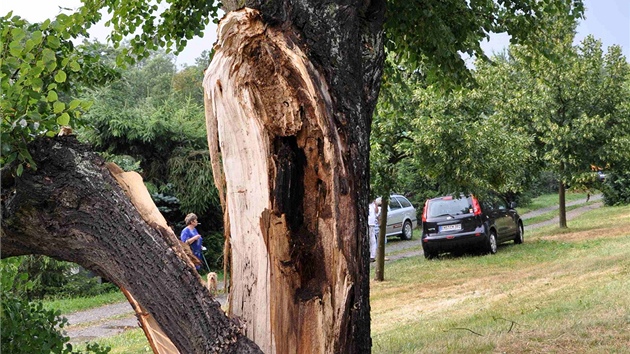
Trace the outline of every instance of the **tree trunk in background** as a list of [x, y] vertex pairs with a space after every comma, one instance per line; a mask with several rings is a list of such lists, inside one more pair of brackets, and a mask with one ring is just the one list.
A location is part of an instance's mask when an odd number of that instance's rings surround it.
[[378, 221], [379, 225], [379, 232], [377, 242], [377, 251], [375, 269], [375, 280], [380, 281], [384, 281], [384, 270], [385, 248], [385, 240], [386, 236], [387, 220], [389, 200], [389, 193], [381, 197], [382, 200], [380, 216]]
[[61, 260], [73, 262], [93, 271], [127, 291], [145, 309], [149, 312], [181, 353], [239, 352], [250, 353], [261, 352], [254, 343], [241, 334], [240, 326], [226, 315], [201, 282], [200, 277], [184, 254], [177, 238], [153, 203], [139, 176], [135, 172], [125, 173], [116, 166], [107, 164], [97, 155], [90, 152], [73, 137], [60, 137], [53, 139], [40, 139], [28, 147], [38, 167], [37, 171], [26, 169], [21, 177], [12, 178], [8, 173], [2, 173], [2, 258], [31, 254], [41, 254]]
[[[226, 238], [231, 245], [230, 312], [243, 320], [247, 335], [267, 353], [368, 353], [371, 349], [369, 306], [369, 246], [367, 230], [367, 214], [369, 179], [369, 137], [371, 118], [377, 99], [383, 63], [382, 25], [385, 1], [355, 4], [312, 1], [259, 3], [246, 1], [245, 5], [261, 10], [245, 9], [228, 13], [219, 25], [216, 51], [204, 80], [208, 137], [215, 177], [226, 215]], [[226, 1], [226, 11], [235, 10], [236, 4]]]
[[559, 227], [562, 228], [567, 228], [566, 209], [566, 197], [565, 195], [566, 193], [564, 181], [560, 180], [559, 185]]

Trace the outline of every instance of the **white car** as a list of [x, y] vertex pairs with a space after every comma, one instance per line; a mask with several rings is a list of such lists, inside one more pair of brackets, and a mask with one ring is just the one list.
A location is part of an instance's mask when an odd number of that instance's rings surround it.
[[395, 194], [390, 196], [389, 206], [387, 220], [386, 236], [399, 236], [401, 240], [412, 240], [413, 230], [417, 225], [417, 221], [416, 210], [408, 199], [401, 195]]

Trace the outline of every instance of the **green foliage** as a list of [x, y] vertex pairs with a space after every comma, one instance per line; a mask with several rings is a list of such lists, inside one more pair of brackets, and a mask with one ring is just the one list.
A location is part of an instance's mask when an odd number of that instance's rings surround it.
[[105, 354], [110, 352], [110, 347], [102, 347], [97, 344], [88, 344], [85, 351], [74, 351], [68, 337], [62, 334], [63, 327], [67, 324], [67, 319], [60, 316], [58, 311], [44, 309], [42, 303], [34, 303], [22, 300], [10, 294], [3, 294], [1, 301], [2, 308], [1, 317], [1, 351], [7, 353], [46, 353], [75, 354], [86, 353]]
[[203, 253], [211, 269], [222, 269], [224, 260], [223, 255], [224, 240], [225, 240], [223, 233], [219, 232], [211, 232], [203, 234], [203, 244], [207, 249]]
[[111, 39], [116, 45], [121, 44], [127, 35], [132, 35], [129, 47], [123, 49], [121, 54], [118, 58], [118, 64], [125, 62], [132, 64], [137, 58], [141, 59], [147, 57], [154, 51], [165, 48], [170, 51], [174, 46], [177, 51], [183, 50], [188, 41], [194, 37], [201, 37], [210, 19], [218, 19], [219, 1], [201, 1], [175, 0], [167, 1], [168, 6], [158, 6], [162, 1], [153, 2], [145, 0], [107, 0], [103, 2], [93, 3], [96, 8], [104, 7], [112, 17], [105, 25], [112, 28]]
[[127, 172], [132, 171], [138, 172], [139, 173], [143, 173], [142, 169], [140, 165], [141, 161], [136, 159], [132, 156], [126, 155], [116, 155], [105, 152], [101, 154], [106, 160], [114, 163], [122, 169]]
[[446, 86], [471, 82], [472, 74], [467, 68], [461, 53], [482, 58], [486, 58], [480, 46], [481, 41], [489, 38], [489, 32], [499, 33], [506, 32], [511, 36], [511, 43], [531, 44], [547, 56], [549, 51], [545, 41], [540, 41], [549, 24], [548, 17], [572, 21], [581, 18], [584, 10], [582, 0], [557, 0], [547, 1], [525, 0], [490, 1], [486, 0], [463, 1], [455, 0], [425, 0], [421, 1], [393, 0], [387, 2], [387, 10], [385, 28], [387, 39], [385, 44], [388, 51], [395, 53], [397, 63], [413, 70], [418, 69], [424, 74], [428, 82]]
[[[174, 224], [188, 212], [194, 212], [201, 216], [210, 211], [213, 219], [218, 218], [218, 195], [213, 181], [208, 154], [203, 103], [194, 99], [195, 89], [183, 87], [178, 92], [173, 86], [178, 81], [172, 56], [158, 53], [141, 61], [124, 72], [122, 79], [105, 88], [94, 90], [91, 97], [95, 104], [86, 117], [90, 123], [90, 129], [86, 131], [84, 138], [115, 162], [121, 162], [120, 157], [113, 160], [114, 156], [129, 156], [137, 162], [131, 164], [124, 161], [124, 170], [135, 170], [141, 172], [145, 181], [153, 186], [154, 197], [160, 194], [178, 199], [179, 207], [160, 205], [172, 211], [182, 208], [171, 214], [170, 222]], [[202, 73], [203, 69], [197, 65], [186, 68], [190, 72]]]
[[630, 171], [626, 170], [624, 171], [616, 171], [607, 173], [607, 176], [602, 190], [605, 205], [625, 205], [630, 204]]
[[[41, 302], [30, 302], [20, 295], [37, 287], [37, 281], [29, 281], [27, 273], [23, 272], [20, 266], [22, 261], [18, 256], [7, 259], [3, 259], [0, 263], [2, 294], [0, 301], [1, 310], [0, 315], [1, 340], [0, 351], [6, 353], [56, 353], [73, 354], [88, 353], [105, 354], [111, 350], [107, 347], [102, 347], [97, 344], [88, 344], [86, 351], [73, 351], [72, 345], [68, 343], [69, 337], [62, 335], [63, 327], [67, 324], [67, 320], [60, 316], [59, 311], [44, 308]], [[23, 288], [16, 292], [19, 286]]]
[[205, 70], [209, 65], [213, 53], [209, 51], [203, 51], [199, 57], [195, 61], [195, 65], [191, 66], [185, 66], [184, 68], [173, 75], [172, 80], [173, 91], [182, 99], [191, 99], [196, 103], [202, 105], [204, 104], [203, 95], [203, 89], [202, 84]]
[[61, 298], [67, 297], [90, 296], [118, 290], [115, 285], [108, 283], [101, 283], [99, 278], [91, 276], [73, 263], [58, 261], [45, 256], [32, 256], [13, 257], [17, 262], [15, 274], [9, 273], [2, 275], [11, 283], [7, 288], [3, 288], [5, 292], [9, 292], [17, 296], [26, 298], [30, 300], [54, 297]]
[[169, 179], [173, 185], [178, 195], [185, 196], [185, 200], [180, 198], [182, 210], [186, 213], [195, 211], [201, 213], [208, 211], [212, 205], [218, 205], [219, 201], [210, 166], [209, 150], [197, 150], [179, 149], [174, 152], [172, 158], [168, 159], [169, 175]]
[[[391, 61], [387, 61], [384, 82], [381, 92], [380, 98], [375, 111], [372, 123], [372, 132], [370, 142], [371, 189], [374, 196], [389, 196], [397, 186], [398, 168], [403, 165], [413, 149], [413, 142], [410, 122], [415, 113], [413, 107], [411, 85], [416, 79], [414, 74], [410, 75], [393, 66]], [[386, 80], [394, 76], [397, 80]]]
[[427, 84], [426, 79], [417, 72], [410, 72], [388, 65], [383, 87], [372, 125], [371, 150], [371, 170], [373, 191], [380, 195], [388, 195], [391, 190], [406, 193], [415, 205], [422, 205], [425, 199], [439, 194], [465, 192], [479, 193], [494, 190], [505, 194], [523, 191], [530, 177], [528, 172], [535, 158], [528, 150], [531, 142], [529, 137], [516, 129], [506, 129], [507, 123], [500, 115], [496, 115], [485, 84], [489, 80], [480, 73], [475, 78], [479, 84], [476, 88], [461, 88], [448, 91]]
[[422, 171], [438, 182], [440, 191], [444, 193], [461, 192], [479, 193], [480, 191], [493, 190], [501, 192], [522, 190], [523, 178], [526, 174], [527, 161], [531, 158], [527, 148], [529, 141], [528, 137], [506, 127], [505, 123], [495, 115], [485, 101], [486, 96], [484, 90], [472, 89], [455, 90], [445, 95], [430, 88], [415, 91], [420, 104], [419, 115], [414, 121], [417, 145], [415, 159], [422, 167]]
[[0, 164], [5, 165], [15, 161], [17, 175], [21, 174], [24, 168], [36, 168], [26, 146], [29, 141], [41, 135], [53, 136], [59, 131], [59, 127], [68, 125], [77, 126], [81, 124], [80, 117], [92, 104], [87, 100], [77, 99], [77, 94], [83, 87], [100, 84], [116, 76], [115, 72], [100, 63], [100, 53], [88, 44], [75, 48], [72, 40], [84, 35], [91, 24], [100, 19], [100, 14], [83, 7], [71, 15], [61, 14], [54, 20], [49, 20], [36, 24], [30, 24], [18, 16], [12, 16], [12, 12], [0, 18], [1, 57], [0, 66], [0, 82], [2, 94], [0, 109], [2, 120], [2, 128]]
[[590, 166], [622, 166], [628, 159], [628, 143], [630, 115], [626, 107], [630, 97], [628, 89], [628, 78], [630, 67], [617, 45], [610, 47], [608, 53], [604, 55], [600, 42], [589, 36], [578, 46], [573, 46], [574, 26], [558, 23], [552, 34], [557, 45], [554, 49], [555, 61], [536, 54], [526, 47], [512, 47], [508, 58], [499, 61], [496, 67], [486, 67], [489, 76], [506, 78], [495, 86], [492, 95], [496, 111], [514, 128], [533, 137], [531, 149], [535, 154], [540, 166], [553, 170], [564, 183], [571, 183], [582, 188], [592, 188], [595, 176]]

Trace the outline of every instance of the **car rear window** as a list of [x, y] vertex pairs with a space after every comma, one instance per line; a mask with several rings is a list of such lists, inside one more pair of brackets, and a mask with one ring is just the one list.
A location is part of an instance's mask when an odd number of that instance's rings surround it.
[[396, 197], [398, 201], [399, 201], [403, 208], [405, 208], [412, 207], [411, 203], [405, 198], [403, 197]]
[[468, 214], [473, 212], [473, 207], [470, 198], [461, 198], [457, 199], [441, 199], [431, 200], [428, 205], [428, 212], [427, 214], [429, 218], [444, 216], [452, 216], [464, 214]]

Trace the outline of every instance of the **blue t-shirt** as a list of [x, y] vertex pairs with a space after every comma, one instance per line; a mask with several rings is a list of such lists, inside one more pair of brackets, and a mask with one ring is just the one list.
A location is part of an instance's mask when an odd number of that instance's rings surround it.
[[[182, 230], [180, 238], [182, 242], [186, 242], [189, 239], [199, 234], [195, 227], [191, 231], [191, 229], [187, 227], [186, 227]], [[195, 241], [191, 244], [190, 245], [192, 251], [194, 255], [201, 260], [202, 256], [202, 238], [200, 237], [199, 239]]]

